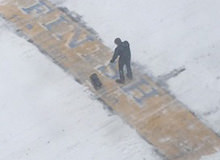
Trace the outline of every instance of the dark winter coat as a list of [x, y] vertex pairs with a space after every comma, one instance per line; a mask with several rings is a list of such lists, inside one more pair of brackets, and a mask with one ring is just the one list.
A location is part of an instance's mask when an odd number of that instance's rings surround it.
[[114, 54], [111, 61], [114, 62], [117, 58], [119, 55], [119, 63], [124, 64], [129, 63], [131, 59], [131, 54], [129, 44], [127, 41], [125, 41], [123, 42], [115, 48]]

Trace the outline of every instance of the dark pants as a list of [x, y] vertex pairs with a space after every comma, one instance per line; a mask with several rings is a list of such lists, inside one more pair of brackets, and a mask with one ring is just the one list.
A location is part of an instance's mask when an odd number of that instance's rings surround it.
[[124, 62], [126, 63], [122, 62], [119, 61], [119, 71], [120, 79], [121, 81], [125, 81], [124, 73], [123, 69], [125, 64], [127, 71], [127, 77], [130, 79], [132, 79], [132, 72], [130, 64], [130, 60], [129, 62]]

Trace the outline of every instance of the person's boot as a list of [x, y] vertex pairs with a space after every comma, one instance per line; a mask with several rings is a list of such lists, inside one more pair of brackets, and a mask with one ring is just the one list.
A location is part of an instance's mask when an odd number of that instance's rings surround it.
[[124, 80], [118, 79], [115, 81], [118, 83], [124, 84], [126, 82]]

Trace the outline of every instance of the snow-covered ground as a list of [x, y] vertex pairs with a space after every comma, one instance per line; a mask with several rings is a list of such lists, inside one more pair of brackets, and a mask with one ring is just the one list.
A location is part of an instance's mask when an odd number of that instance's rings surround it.
[[81, 86], [71, 77], [50, 60], [49, 58], [40, 53], [36, 47], [16, 35], [11, 28], [4, 21], [0, 20], [0, 77], [0, 160], [114, 160], [159, 160], [160, 158], [155, 152], [153, 147], [146, 142], [131, 128], [116, 115], [111, 115], [110, 112], [104, 109], [102, 104], [92, 98], [91, 93]]
[[155, 77], [168, 74], [177, 69], [183, 67], [187, 69], [176, 77], [172, 77], [166, 82], [169, 86], [169, 90], [203, 121], [220, 135], [220, 70], [220, 23], [219, 19], [220, 13], [220, 1], [218, 0], [165, 0], [111, 0], [107, 1], [99, 0], [52, 0], [53, 2], [65, 7], [82, 15], [84, 20], [88, 25], [96, 30], [106, 45], [113, 49], [115, 47], [113, 41], [116, 37], [120, 37], [129, 41], [132, 49], [132, 59], [139, 64], [143, 65], [147, 72]]
[[201, 160], [219, 160], [220, 158], [220, 152], [217, 153], [209, 156], [205, 156], [200, 159]]
[[[103, 106], [97, 101], [92, 99], [89, 93], [81, 86], [44, 56], [33, 46], [17, 36], [11, 31], [5, 28], [5, 24], [1, 21], [0, 36], [0, 47], [1, 51], [0, 58], [0, 109], [0, 160], [21, 159], [33, 160], [38, 159], [79, 159], [87, 160], [93, 159], [98, 160], [127, 159], [138, 160], [142, 159], [151, 160], [159, 159], [152, 151], [152, 147], [145, 142], [130, 128], [116, 116], [108, 116], [108, 111], [103, 110]], [[51, 0], [56, 3], [80, 14], [90, 27], [95, 29], [105, 44], [111, 48], [115, 48], [113, 41], [116, 36], [129, 41], [131, 45], [133, 61], [144, 66], [146, 72], [156, 77], [167, 74], [181, 67], [185, 67], [185, 71], [178, 75], [167, 80], [170, 91], [203, 121], [220, 135], [220, 53], [220, 23], [219, 19], [220, 11], [220, 0], [214, 0], [142, 0], [111, 0], [107, 1], [99, 0]], [[212, 156], [203, 158], [202, 160], [219, 160], [219, 153]]]
[[[178, 0], [148, 0], [112, 0], [108, 1], [96, 0], [74, 0], [74, 2], [70, 0], [52, 0], [53, 2], [66, 7], [82, 15], [84, 20], [88, 25], [96, 30], [106, 45], [113, 49], [114, 47], [113, 41], [116, 37], [120, 37], [129, 41], [131, 45], [133, 62], [134, 61], [144, 66], [146, 72], [153, 75], [155, 77], [159, 77], [171, 73], [176, 69], [183, 68], [187, 69], [176, 77], [171, 77], [167, 82], [170, 91], [192, 111], [205, 123], [220, 135], [220, 62], [220, 23], [219, 19], [220, 13], [220, 0]], [[209, 160], [215, 160], [211, 156]]]

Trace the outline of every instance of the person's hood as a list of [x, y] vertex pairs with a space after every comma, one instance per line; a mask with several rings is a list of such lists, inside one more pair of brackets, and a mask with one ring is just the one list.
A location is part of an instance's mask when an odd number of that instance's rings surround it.
[[123, 41], [125, 42], [122, 42], [121, 46], [125, 47], [129, 47], [129, 45], [128, 41]]

